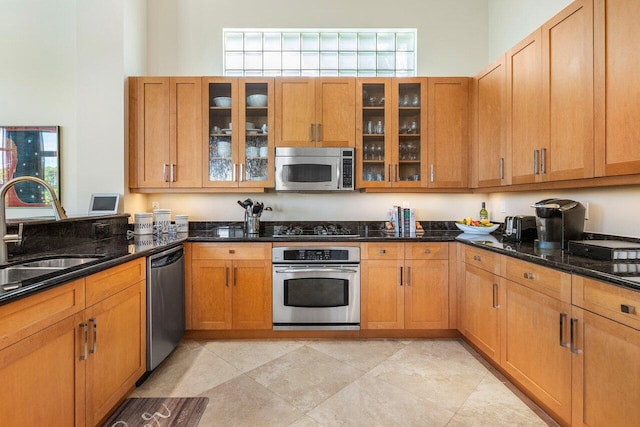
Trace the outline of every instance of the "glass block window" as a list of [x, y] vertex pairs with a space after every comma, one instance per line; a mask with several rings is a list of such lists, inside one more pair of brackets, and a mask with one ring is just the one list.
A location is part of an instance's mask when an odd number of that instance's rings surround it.
[[360, 30], [346, 29], [223, 29], [224, 60], [224, 75], [229, 76], [387, 76], [410, 77], [416, 75], [416, 29], [364, 29]]

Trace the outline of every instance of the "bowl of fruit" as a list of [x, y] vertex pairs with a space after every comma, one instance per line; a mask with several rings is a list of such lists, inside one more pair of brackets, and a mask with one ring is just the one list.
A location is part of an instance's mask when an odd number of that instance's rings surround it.
[[465, 233], [478, 234], [488, 234], [496, 230], [499, 226], [499, 224], [493, 224], [487, 219], [478, 220], [474, 220], [470, 217], [463, 219], [455, 222], [456, 227]]

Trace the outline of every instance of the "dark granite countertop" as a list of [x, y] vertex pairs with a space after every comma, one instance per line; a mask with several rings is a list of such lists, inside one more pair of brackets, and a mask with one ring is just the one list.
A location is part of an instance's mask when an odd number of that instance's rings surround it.
[[[564, 271], [569, 273], [581, 275], [608, 282], [612, 284], [628, 288], [640, 292], [640, 260], [635, 261], [617, 262], [599, 260], [573, 255], [560, 249], [542, 249], [535, 246], [532, 242], [526, 243], [514, 243], [502, 241], [500, 235], [469, 235], [464, 233], [457, 236], [456, 240], [460, 242], [544, 266]], [[631, 270], [639, 273], [623, 273], [624, 270]]]
[[[126, 217], [116, 217], [112, 219], [105, 218], [59, 224], [59, 231], [42, 238], [42, 230], [31, 230], [33, 237], [29, 240], [29, 232], [25, 232], [27, 244], [13, 254], [9, 265], [33, 259], [60, 256], [95, 256], [98, 260], [37, 278], [23, 281], [18, 289], [7, 291], [0, 290], [0, 305], [7, 303], [78, 278], [87, 276], [130, 260], [151, 255], [185, 242], [255, 242], [274, 243], [297, 242], [431, 242], [450, 242], [457, 241], [545, 266], [606, 281], [613, 284], [640, 291], [640, 280], [618, 272], [623, 268], [619, 265], [608, 261], [600, 261], [569, 254], [560, 250], [537, 249], [532, 243], [505, 243], [499, 234], [487, 235], [469, 235], [460, 232], [452, 222], [422, 222], [424, 233], [413, 236], [402, 236], [384, 231], [384, 222], [359, 222], [339, 223], [349, 228], [351, 236], [274, 236], [274, 228], [282, 223], [264, 223], [259, 237], [245, 235], [241, 223], [199, 222], [191, 223], [189, 233], [157, 236], [150, 235], [127, 237]], [[110, 233], [104, 236], [99, 235], [102, 229], [96, 227], [96, 221]], [[640, 271], [640, 259], [637, 265], [633, 262], [633, 271]]]

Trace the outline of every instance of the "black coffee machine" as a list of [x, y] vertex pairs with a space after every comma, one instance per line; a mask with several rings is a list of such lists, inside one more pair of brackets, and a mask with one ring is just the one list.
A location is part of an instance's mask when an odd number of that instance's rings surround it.
[[552, 198], [542, 200], [532, 205], [536, 211], [536, 222], [538, 237], [534, 242], [535, 246], [545, 249], [566, 249], [568, 245], [568, 240], [581, 240], [584, 229], [585, 211], [585, 207], [580, 203], [572, 200]]

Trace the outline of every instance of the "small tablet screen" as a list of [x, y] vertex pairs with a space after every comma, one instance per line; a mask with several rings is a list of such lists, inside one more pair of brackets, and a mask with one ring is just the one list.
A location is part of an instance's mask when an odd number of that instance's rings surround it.
[[90, 215], [98, 215], [113, 214], [118, 213], [119, 207], [119, 202], [120, 194], [93, 194], [91, 200], [89, 212]]

